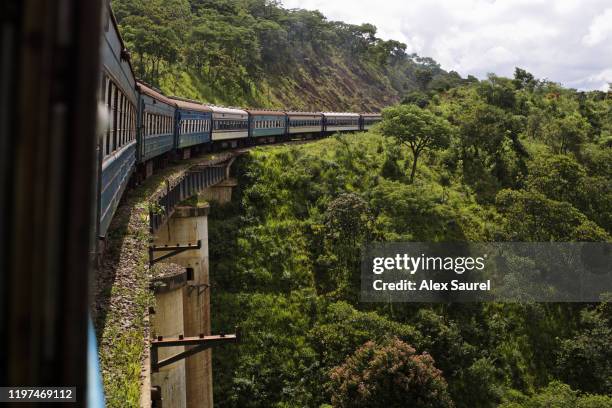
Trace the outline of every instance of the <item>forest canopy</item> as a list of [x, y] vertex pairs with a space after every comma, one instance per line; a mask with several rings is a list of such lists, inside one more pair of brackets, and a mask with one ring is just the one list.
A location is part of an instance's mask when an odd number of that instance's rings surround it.
[[[364, 243], [375, 241], [474, 242], [511, 241], [610, 241], [612, 232], [612, 94], [597, 91], [580, 93], [517, 69], [513, 79], [492, 75], [483, 81], [465, 83], [442, 92], [424, 92], [385, 112], [383, 123], [370, 132], [337, 136], [305, 145], [257, 148], [239, 162], [236, 173], [240, 186], [229, 205], [213, 205], [210, 217], [211, 278], [217, 290], [213, 294], [214, 326], [219, 329], [237, 324], [244, 328], [244, 342], [237, 348], [215, 349], [215, 399], [221, 407], [382, 406], [401, 407], [417, 390], [394, 393], [379, 391], [392, 382], [421, 375], [428, 386], [418, 389], [423, 402], [436, 395], [437, 406], [425, 403], [414, 407], [453, 406], [460, 408], [578, 407], [595, 408], [612, 407], [612, 328], [610, 303], [592, 304], [375, 304], [359, 302], [360, 276], [360, 251]], [[444, 127], [444, 142], [422, 151], [415, 166], [409, 131], [423, 137], [420, 125], [402, 126], [403, 119]], [[388, 361], [397, 371], [384, 368]]]
[[446, 89], [463, 81], [458, 74], [445, 72], [433, 59], [407, 53], [405, 43], [377, 38], [377, 28], [370, 24], [355, 25], [329, 20], [318, 11], [284, 9], [275, 0], [114, 0], [112, 4], [124, 38], [130, 51], [137, 76], [169, 93], [206, 101], [240, 106], [251, 105], [308, 110], [375, 110], [400, 100], [411, 90]]

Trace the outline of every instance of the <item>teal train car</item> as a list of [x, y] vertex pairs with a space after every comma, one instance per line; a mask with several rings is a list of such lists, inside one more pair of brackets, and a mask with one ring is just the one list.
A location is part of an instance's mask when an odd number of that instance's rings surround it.
[[212, 119], [212, 109], [207, 106], [200, 103], [201, 102], [175, 97], [170, 97], [177, 106], [175, 118], [175, 147], [180, 156], [184, 158], [190, 157], [191, 153], [191, 149], [198, 149], [202, 147], [201, 145], [209, 143], [211, 139]]
[[139, 96], [138, 129], [138, 139], [137, 158], [139, 163], [147, 165], [146, 174], [150, 174], [152, 170], [152, 164], [151, 160], [174, 150], [175, 145], [174, 136], [176, 103], [164, 95], [159, 91], [139, 81], [137, 81], [137, 88]]
[[259, 141], [272, 142], [279, 138], [283, 138], [287, 133], [287, 113], [279, 111], [257, 110], [246, 110], [249, 114], [249, 136], [251, 140], [258, 139]]
[[323, 128], [323, 116], [321, 113], [313, 112], [301, 112], [291, 111], [287, 113], [289, 124], [289, 128], [288, 132], [290, 136], [297, 134], [304, 134], [321, 135]]
[[99, 108], [101, 116], [101, 133], [98, 146], [98, 171], [97, 236], [104, 237], [116, 209], [134, 171], [136, 162], [138, 95], [136, 91], [136, 80], [125, 45], [120, 35], [115, 18], [109, 5], [104, 16], [104, 28], [101, 51], [101, 71], [99, 89]]

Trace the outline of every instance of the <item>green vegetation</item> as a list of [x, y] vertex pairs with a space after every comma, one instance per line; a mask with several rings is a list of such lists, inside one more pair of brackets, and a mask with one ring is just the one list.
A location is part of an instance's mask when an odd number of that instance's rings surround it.
[[[497, 407], [612, 407], [612, 328], [609, 304], [368, 304], [358, 302], [360, 247], [368, 241], [610, 241], [612, 153], [608, 137], [612, 129], [612, 97], [602, 92], [579, 93], [545, 81], [537, 81], [519, 69], [514, 79], [495, 77], [462, 85], [441, 93], [421, 94], [422, 99], [385, 111], [385, 122], [369, 133], [338, 136], [308, 144], [257, 148], [235, 165], [239, 185], [230, 204], [212, 206], [210, 226], [213, 331], [228, 330], [235, 325], [243, 327], [244, 339], [240, 345], [224, 347], [213, 351], [215, 400], [219, 407], [310, 407], [405, 406], [409, 400], [422, 396], [413, 406]], [[420, 152], [413, 180], [414, 155], [401, 141], [428, 135], [433, 126], [441, 127], [446, 140]], [[423, 374], [427, 385], [417, 389], [403, 381]], [[426, 403], [435, 393], [437, 406]], [[418, 126], [403, 121], [420, 121]]]
[[345, 363], [333, 370], [330, 375], [331, 380], [332, 406], [343, 407], [368, 408], [406, 406], [418, 408], [452, 408], [453, 404], [446, 390], [447, 385], [442, 376], [441, 371], [435, 368], [433, 358], [428, 354], [416, 355], [414, 348], [397, 339], [391, 339], [384, 345], [379, 345], [374, 342], [369, 342], [357, 350], [354, 355], [349, 357]]
[[447, 89], [463, 81], [457, 73], [445, 73], [434, 60], [406, 54], [406, 45], [392, 40], [386, 41], [376, 37], [376, 27], [369, 24], [357, 25], [329, 21], [317, 11], [283, 9], [275, 0], [113, 0], [113, 5], [123, 36], [132, 55], [137, 76], [170, 94], [221, 104], [313, 110], [356, 110], [375, 111], [400, 100], [412, 90]]
[[[257, 148], [235, 165], [239, 185], [230, 204], [212, 207], [209, 229], [214, 333], [240, 325], [244, 334], [242, 343], [213, 350], [215, 402], [218, 407], [402, 407], [410, 404], [415, 407], [502, 408], [612, 407], [612, 324], [609, 304], [367, 304], [358, 302], [360, 247], [371, 241], [610, 241], [612, 232], [612, 94], [600, 92], [576, 92], [517, 69], [512, 79], [491, 75], [483, 81], [444, 72], [434, 60], [406, 54], [403, 43], [377, 39], [375, 27], [327, 21], [318, 11], [286, 10], [271, 0], [114, 0], [114, 6], [138, 76], [169, 93], [213, 103], [316, 110], [376, 110], [402, 101], [403, 106], [388, 108], [381, 126], [368, 133], [339, 136], [305, 145]], [[102, 356], [103, 367], [133, 373], [122, 359], [133, 362], [138, 351]], [[121, 392], [104, 377], [113, 401], [131, 401], [130, 391]]]

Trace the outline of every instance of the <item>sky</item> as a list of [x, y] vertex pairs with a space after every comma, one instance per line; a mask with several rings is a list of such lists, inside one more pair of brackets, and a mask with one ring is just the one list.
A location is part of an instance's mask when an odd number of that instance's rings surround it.
[[372, 23], [378, 28], [378, 38], [400, 40], [408, 45], [407, 51], [434, 58], [445, 70], [455, 70], [463, 76], [472, 75], [484, 79], [488, 72], [511, 77], [516, 66], [526, 69], [538, 78], [559, 82], [568, 87], [584, 90], [606, 90], [612, 79], [612, 0], [280, 0], [286, 8], [301, 8], [321, 11], [327, 18], [355, 24]]

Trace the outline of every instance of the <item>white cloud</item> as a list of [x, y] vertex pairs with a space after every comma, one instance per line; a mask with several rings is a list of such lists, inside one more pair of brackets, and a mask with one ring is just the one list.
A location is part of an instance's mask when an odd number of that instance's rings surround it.
[[612, 11], [609, 0], [380, 0], [376, 2], [369, 0], [281, 0], [286, 7], [295, 8], [318, 9], [331, 20], [340, 20], [356, 24], [367, 22], [377, 25], [380, 37], [397, 39], [406, 43], [409, 51], [434, 58], [447, 70], [455, 70], [465, 76], [469, 74], [482, 78], [489, 72], [511, 76], [516, 65], [526, 69], [539, 78], [545, 78], [581, 89], [603, 89], [610, 80], [609, 71], [612, 67]]
[[592, 47], [602, 43], [603, 41], [610, 40], [612, 33], [612, 8], [606, 10], [603, 14], [594, 18], [589, 28], [589, 31], [587, 35], [583, 37], [583, 43], [588, 46]]

